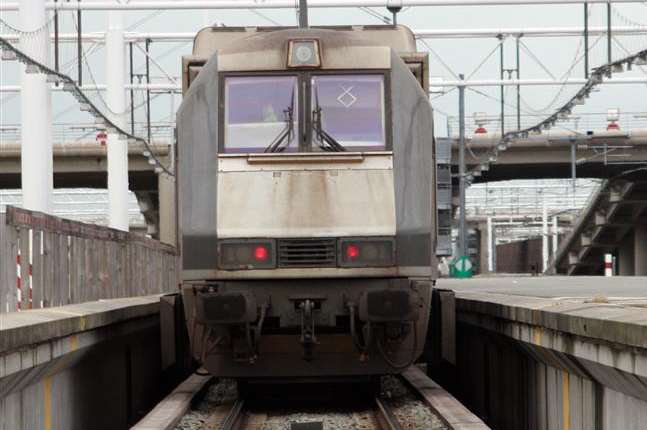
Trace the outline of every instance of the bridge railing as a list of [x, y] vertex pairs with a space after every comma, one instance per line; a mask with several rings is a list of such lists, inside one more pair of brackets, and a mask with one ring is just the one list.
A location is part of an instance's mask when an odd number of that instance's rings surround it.
[[136, 296], [176, 291], [177, 285], [176, 250], [172, 247], [139, 235], [120, 231], [105, 227], [73, 221], [9, 206], [5, 214], [0, 214], [0, 313], [20, 310], [59, 306], [103, 299]]

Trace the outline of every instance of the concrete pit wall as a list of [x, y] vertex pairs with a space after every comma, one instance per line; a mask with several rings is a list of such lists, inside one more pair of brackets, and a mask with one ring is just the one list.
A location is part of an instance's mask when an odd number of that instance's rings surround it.
[[435, 379], [441, 379], [456, 397], [495, 430], [644, 430], [647, 425], [647, 385], [644, 379], [613, 368], [519, 341], [469, 324], [459, 323], [457, 327], [457, 370], [454, 374], [432, 375]]
[[[137, 330], [123, 333], [126, 323], [102, 328], [104, 333], [89, 333], [101, 337], [105, 336], [105, 330], [111, 330], [111, 339], [72, 352], [38, 366], [31, 366], [39, 360], [39, 349], [25, 351], [19, 355], [13, 355], [20, 360], [13, 365], [26, 369], [7, 376], [9, 369], [0, 369], [0, 430], [33, 429], [55, 430], [92, 429], [127, 429], [145, 414], [163, 394], [161, 380], [159, 318], [158, 314], [138, 320]], [[61, 345], [53, 342], [43, 345], [54, 355]], [[82, 343], [81, 338], [74, 335], [61, 341]]]

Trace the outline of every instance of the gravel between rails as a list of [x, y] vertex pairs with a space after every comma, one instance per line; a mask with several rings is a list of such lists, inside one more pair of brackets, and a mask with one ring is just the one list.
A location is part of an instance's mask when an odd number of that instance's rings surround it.
[[180, 420], [175, 429], [178, 430], [197, 430], [202, 429], [210, 415], [221, 405], [229, 403], [233, 404], [237, 397], [236, 383], [232, 380], [221, 380], [220, 382], [210, 385], [207, 390], [203, 398]]
[[[264, 411], [260, 414], [264, 418], [258, 423], [252, 427], [256, 430], [289, 430], [292, 423], [317, 422], [324, 422], [324, 430], [380, 430], [372, 406], [367, 406], [347, 405], [349, 406], [327, 406], [305, 410], [296, 410], [289, 407]], [[382, 377], [381, 399], [390, 406], [394, 414], [400, 422], [403, 430], [443, 430], [447, 429], [438, 417], [403, 384], [398, 377], [391, 376]], [[181, 419], [175, 430], [200, 430], [204, 428], [210, 416], [216, 412], [222, 405], [233, 404], [237, 396], [237, 391], [235, 382], [231, 380], [223, 380], [208, 387], [203, 399], [188, 413]], [[260, 411], [252, 410], [255, 415]]]
[[422, 401], [398, 378], [393, 376], [386, 376], [382, 378], [382, 391], [381, 395], [392, 409], [392, 411], [400, 423], [403, 430], [415, 430], [419, 429], [432, 430], [447, 430], [447, 428], [434, 412]]

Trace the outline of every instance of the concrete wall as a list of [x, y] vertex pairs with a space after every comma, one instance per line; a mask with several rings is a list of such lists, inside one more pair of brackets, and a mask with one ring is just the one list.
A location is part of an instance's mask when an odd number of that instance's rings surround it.
[[81, 360], [72, 367], [59, 371], [55, 367], [43, 373], [39, 380], [23, 388], [16, 389], [0, 400], [0, 430], [27, 429], [126, 429], [149, 410], [160, 395], [159, 329], [153, 329], [129, 338], [105, 344], [90, 351], [79, 350], [73, 359]]
[[551, 349], [528, 344], [470, 324], [459, 323], [457, 334], [457, 365], [452, 378], [445, 369], [442, 375], [431, 375], [451, 386], [450, 392], [495, 430], [637, 430], [647, 428], [647, 393], [640, 392], [641, 383], [633, 384], [634, 378], [643, 379], [601, 364], [580, 360], [568, 354], [559, 353]]
[[0, 401], [0, 430], [30, 429], [60, 430], [85, 429], [126, 429], [146, 413], [160, 396], [159, 328], [127, 338], [104, 344], [89, 351], [80, 350], [68, 360], [80, 359], [73, 367], [58, 371], [56, 367], [43, 373], [38, 381], [22, 388], [15, 389]]
[[109, 300], [47, 309], [0, 314], [0, 430], [33, 429], [56, 430], [91, 429], [127, 429], [145, 414], [177, 380], [165, 379], [161, 367], [159, 296], [141, 298]]

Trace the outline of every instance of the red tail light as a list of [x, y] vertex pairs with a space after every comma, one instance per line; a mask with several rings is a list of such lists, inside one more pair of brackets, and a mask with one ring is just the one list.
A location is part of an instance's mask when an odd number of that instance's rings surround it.
[[274, 241], [270, 239], [224, 239], [219, 241], [218, 250], [218, 268], [226, 270], [272, 269], [276, 267], [276, 254]]
[[266, 261], [269, 257], [269, 252], [266, 246], [260, 245], [255, 247], [254, 252], [254, 257], [256, 261], [260, 261], [261, 262]]
[[395, 265], [395, 242], [393, 237], [363, 237], [361, 238], [343, 238], [339, 240], [338, 256], [339, 254], [338, 265], [341, 267], [387, 267]]
[[359, 247], [353, 244], [348, 244], [346, 248], [346, 256], [349, 260], [353, 260], [359, 257], [360, 252]]

